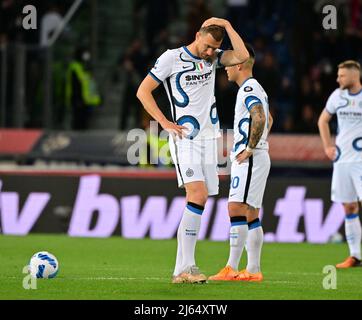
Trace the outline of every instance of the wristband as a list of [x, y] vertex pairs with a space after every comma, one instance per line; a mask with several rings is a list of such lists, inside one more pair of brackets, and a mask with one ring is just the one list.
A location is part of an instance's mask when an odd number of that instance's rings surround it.
[[248, 146], [247, 145], [246, 150], [247, 152], [252, 153], [253, 153], [253, 150], [255, 149], [253, 149]]

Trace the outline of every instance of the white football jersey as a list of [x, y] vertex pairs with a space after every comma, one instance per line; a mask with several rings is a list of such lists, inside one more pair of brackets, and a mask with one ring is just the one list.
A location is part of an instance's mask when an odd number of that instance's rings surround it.
[[209, 139], [217, 138], [220, 134], [220, 126], [216, 106], [216, 102], [214, 92], [216, 67], [222, 67], [220, 60], [223, 50], [217, 50], [217, 58], [214, 62], [209, 62], [195, 56], [184, 46], [176, 49], [168, 50], [161, 55], [149, 73], [155, 80], [164, 85], [170, 102], [173, 121], [186, 127], [187, 138], [192, 139], [199, 140], [200, 138]]
[[255, 149], [263, 149], [268, 150], [269, 148], [267, 140], [268, 132], [268, 121], [269, 111], [268, 96], [256, 79], [251, 77], [245, 80], [238, 90], [237, 98], [235, 106], [234, 121], [234, 143], [231, 152], [231, 160], [235, 159], [236, 155], [245, 149], [249, 140], [251, 120], [250, 112], [251, 108], [257, 104], [261, 104], [263, 107], [266, 119], [264, 130], [261, 138]]
[[337, 155], [335, 162], [341, 163], [346, 162], [362, 162], [362, 90], [358, 93], [353, 95], [349, 93], [347, 89], [344, 90], [337, 88], [330, 96], [327, 102], [325, 110], [331, 114], [337, 114], [338, 129], [336, 139]]

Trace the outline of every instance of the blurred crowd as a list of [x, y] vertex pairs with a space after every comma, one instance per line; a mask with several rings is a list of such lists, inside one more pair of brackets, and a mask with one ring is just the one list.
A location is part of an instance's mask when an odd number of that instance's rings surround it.
[[[5, 121], [0, 121], [7, 127], [13, 127], [40, 128], [85, 130], [90, 128], [89, 121], [93, 110], [92, 106], [100, 105], [101, 99], [95, 80], [91, 71], [91, 59], [89, 49], [83, 43], [75, 41], [77, 32], [72, 30], [67, 26], [62, 31], [62, 41], [74, 43], [71, 54], [65, 54], [64, 48], [58, 46], [49, 59], [49, 44], [57, 29], [62, 27], [62, 23], [66, 13], [74, 2], [73, 0], [39, 0], [35, 1], [15, 0], [2, 0], [0, 7], [0, 49], [7, 49], [0, 52], [0, 58], [5, 55], [6, 69], [4, 63], [0, 63], [0, 75], [3, 67], [6, 83], [5, 90], [0, 94], [5, 94]], [[45, 111], [46, 89], [51, 93], [51, 111], [47, 120]], [[32, 28], [24, 28], [25, 19]], [[24, 58], [19, 60], [20, 52], [23, 52]], [[22, 92], [25, 92], [23, 100], [19, 100]], [[19, 85], [24, 85], [24, 90], [20, 90]], [[51, 82], [51, 90], [49, 87], [47, 82]], [[46, 75], [48, 71], [50, 75], [48, 79]], [[23, 67], [19, 67], [22, 63]]]
[[[337, 86], [336, 79], [337, 65], [345, 59], [362, 60], [362, 0], [301, 0], [297, 1], [277, 0], [180, 0], [176, 1], [162, 0], [134, 0], [132, 22], [133, 35], [127, 48], [123, 49], [118, 61], [118, 69], [126, 74], [124, 97], [122, 102], [119, 129], [123, 130], [130, 129], [135, 122], [142, 126], [147, 126], [148, 119], [135, 95], [139, 84], [152, 67], [157, 58], [166, 50], [191, 43], [204, 20], [212, 16], [223, 17], [228, 19], [244, 40], [252, 44], [256, 52], [256, 60], [254, 75], [266, 90], [269, 97], [270, 109], [275, 119], [273, 131], [295, 133], [317, 133], [317, 119], [329, 95]], [[25, 31], [21, 26], [22, 8], [29, 1], [17, 0], [2, 0], [0, 7], [0, 45], [20, 41], [30, 44], [44, 45], [54, 31], [54, 26], [58, 24], [73, 1], [37, 0], [36, 4], [40, 26], [37, 30]], [[217, 74], [215, 90], [220, 121], [223, 128], [232, 128], [234, 105], [238, 88], [234, 83], [229, 83], [225, 72], [221, 70]], [[324, 18], [323, 7], [328, 4], [336, 5], [338, 15], [337, 30], [324, 30], [322, 24]], [[160, 106], [166, 114], [170, 114], [167, 97], [161, 85], [155, 93]], [[226, 38], [221, 48], [226, 49], [230, 44]], [[129, 121], [129, 116], [136, 117], [136, 121]], [[35, 121], [32, 126], [37, 125]]]
[[[0, 6], [0, 55], [1, 61], [0, 68], [1, 80], [5, 79], [6, 84], [1, 83], [1, 95], [3, 95], [1, 101], [5, 101], [5, 119], [0, 119], [2, 124], [8, 127], [15, 127], [19, 126], [30, 127], [42, 127], [44, 123], [42, 106], [44, 105], [44, 84], [45, 80], [44, 75], [45, 55], [45, 47], [57, 28], [61, 24], [64, 15], [72, 4], [73, 0], [52, 0], [48, 1], [44, 0], [31, 1], [19, 0], [2, 0]], [[56, 79], [58, 66], [55, 62], [52, 67], [54, 80], [53, 78], [54, 91], [57, 91], [59, 86]], [[53, 113], [55, 118], [63, 117], [64, 107], [60, 107], [56, 104]], [[23, 25], [24, 19], [29, 14], [28, 23], [36, 28], [25, 29]], [[25, 78], [19, 80], [23, 72], [20, 65], [19, 60], [24, 61]], [[18, 94], [16, 93], [19, 83], [25, 83], [25, 91], [19, 90]], [[20, 110], [14, 110], [16, 104], [23, 104], [24, 100], [24, 105], [20, 116]], [[21, 50], [24, 50], [24, 60], [18, 58]], [[24, 92], [24, 99], [18, 103], [21, 92]], [[36, 13], [36, 16], [32, 15], [30, 20], [30, 13]], [[28, 5], [32, 5], [36, 10], [31, 9]], [[23, 8], [27, 8], [23, 14]]]
[[[245, 41], [253, 45], [256, 52], [256, 60], [254, 75], [266, 90], [269, 97], [270, 108], [275, 120], [273, 132], [306, 133], [318, 133], [317, 121], [328, 97], [337, 86], [336, 79], [337, 65], [344, 60], [349, 59], [362, 60], [362, 0], [315, 1], [305, 0], [297, 1], [275, 0], [225, 0], [220, 7], [212, 6], [212, 2], [204, 0], [171, 2], [166, 0], [138, 1], [135, 7], [134, 21], [136, 36], [126, 52], [120, 59], [120, 66], [125, 68], [129, 74], [129, 87], [126, 108], [134, 108], [139, 104], [134, 95], [140, 80], [145, 76], [159, 55], [167, 49], [191, 43], [204, 20], [213, 16], [223, 17], [229, 20]], [[219, 70], [216, 81], [216, 97], [220, 121], [223, 128], [233, 128], [233, 109], [238, 88], [233, 83], [229, 83], [225, 72]], [[324, 30], [322, 24], [324, 18], [323, 7], [328, 4], [335, 4], [338, 14], [337, 30]], [[162, 107], [167, 106], [163, 111], [168, 112], [168, 103], [162, 88], [156, 93]], [[227, 48], [229, 43], [227, 38], [221, 48]], [[141, 119], [145, 116], [140, 112]]]
[[[22, 42], [28, 44], [39, 44], [44, 45], [46, 41], [62, 19], [62, 17], [73, 1], [69, 0], [59, 1], [61, 0], [38, 0], [34, 1], [18, 0], [2, 0], [0, 6], [0, 45], [6, 43]], [[36, 7], [37, 17], [37, 28], [35, 29], [25, 30], [22, 25], [23, 19], [25, 15], [23, 12], [24, 7], [32, 4]]]

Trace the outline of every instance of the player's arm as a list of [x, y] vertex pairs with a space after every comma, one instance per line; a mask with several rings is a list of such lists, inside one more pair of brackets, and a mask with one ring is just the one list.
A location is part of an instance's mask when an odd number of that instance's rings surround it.
[[273, 118], [270, 113], [269, 111], [268, 118], [268, 133], [269, 133], [273, 124]]
[[185, 128], [167, 120], [165, 116], [159, 108], [154, 98], [152, 93], [160, 84], [149, 75], [147, 75], [140, 85], [137, 92], [136, 96], [140, 101], [145, 109], [162, 127], [164, 129], [173, 134], [177, 134], [181, 138], [183, 134], [181, 129]]
[[227, 33], [231, 42], [233, 50], [228, 50], [224, 51], [221, 57], [220, 62], [223, 66], [230, 66], [240, 64], [244, 62], [249, 58], [249, 54], [246, 48], [242, 39], [239, 35], [234, 29], [230, 23], [230, 22], [224, 19], [216, 18], [210, 18], [204, 22], [203, 26], [213, 25], [217, 25], [223, 27]]
[[318, 126], [320, 134], [323, 144], [324, 150], [327, 156], [330, 160], [334, 160], [336, 156], [336, 148], [332, 140], [329, 125], [330, 119], [331, 121], [332, 116], [328, 111], [324, 110], [323, 110], [319, 118], [318, 122]]
[[265, 113], [262, 104], [258, 103], [252, 106], [250, 110], [251, 124], [249, 137], [247, 147], [243, 152], [239, 153], [236, 159], [240, 163], [251, 156], [253, 152], [253, 150], [257, 145], [262, 137], [265, 126], [266, 120]]
[[262, 105], [261, 104], [257, 104], [253, 106], [252, 107], [250, 111], [251, 121], [251, 123], [250, 134], [247, 147], [251, 148], [249, 149], [254, 149], [257, 145], [262, 137], [263, 133], [265, 127], [266, 119], [265, 113]]

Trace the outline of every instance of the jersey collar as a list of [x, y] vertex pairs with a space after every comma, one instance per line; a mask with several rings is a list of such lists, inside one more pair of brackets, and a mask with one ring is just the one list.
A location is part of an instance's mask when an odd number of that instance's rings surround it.
[[188, 54], [193, 58], [198, 60], [202, 60], [202, 59], [194, 55], [190, 52], [186, 46], [181, 47], [184, 49], [187, 54]]
[[239, 86], [242, 87], [248, 80], [253, 79], [255, 78], [252, 76], [244, 80], [242, 84]]
[[356, 96], [360, 94], [362, 92], [362, 88], [360, 91], [354, 94], [353, 94], [349, 92], [351, 91], [347, 90], [348, 95], [352, 96]]

